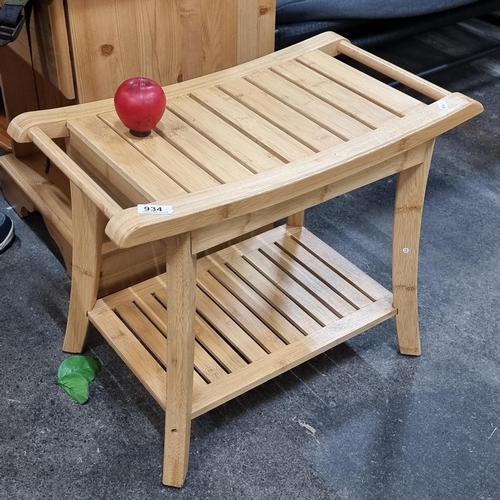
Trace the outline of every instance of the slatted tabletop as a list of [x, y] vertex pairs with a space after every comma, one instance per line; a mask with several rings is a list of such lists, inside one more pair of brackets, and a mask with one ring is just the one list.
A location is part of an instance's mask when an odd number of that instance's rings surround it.
[[320, 51], [316, 50], [291, 60], [214, 85], [168, 99], [167, 109], [161, 121], [148, 138], [133, 137], [112, 111], [69, 119], [67, 125], [74, 145], [89, 149], [101, 160], [92, 162], [100, 176], [112, 182], [123, 205], [151, 202], [209, 189], [217, 185], [231, 183], [297, 160], [305, 158], [353, 139], [425, 106], [419, 101]]

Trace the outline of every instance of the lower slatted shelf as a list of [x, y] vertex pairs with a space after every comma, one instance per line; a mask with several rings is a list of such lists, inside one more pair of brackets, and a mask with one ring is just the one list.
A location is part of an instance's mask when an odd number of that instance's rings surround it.
[[[197, 416], [395, 315], [396, 311], [392, 305], [392, 294], [304, 228], [289, 228], [282, 226], [202, 258], [198, 260], [197, 277], [194, 362], [195, 366], [192, 417]], [[165, 274], [99, 300], [89, 315], [91, 321], [159, 403], [164, 408], [165, 398], [168, 306]]]

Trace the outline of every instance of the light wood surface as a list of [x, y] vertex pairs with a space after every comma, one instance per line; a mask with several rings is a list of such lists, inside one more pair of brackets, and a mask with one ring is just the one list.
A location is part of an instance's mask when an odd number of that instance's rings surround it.
[[163, 474], [163, 483], [179, 487], [183, 484], [187, 472], [189, 453], [193, 384], [194, 354], [194, 321], [196, 306], [196, 258], [192, 253], [189, 232], [167, 240], [167, 267], [166, 286], [168, 310], [167, 334], [167, 372], [165, 409], [166, 413], [164, 446], [165, 456]]
[[80, 103], [111, 97], [122, 80], [135, 76], [146, 76], [154, 79], [163, 85], [185, 80], [230, 67], [272, 52], [274, 45], [275, 0], [212, 0], [208, 2], [199, 0], [123, 0], [119, 2], [98, 0], [66, 0], [66, 10], [72, 45], [77, 94]]
[[[27, 34], [26, 29], [22, 29], [17, 39], [7, 46], [30, 67], [33, 59], [33, 68], [38, 74], [46, 79], [61, 91], [67, 99], [75, 99], [74, 84], [71, 63], [69, 42], [67, 33], [63, 0], [36, 0], [33, 4], [32, 18], [30, 24], [31, 30], [31, 48]], [[0, 6], [4, 1], [0, 0]]]
[[422, 216], [426, 185], [435, 141], [429, 141], [423, 162], [410, 169], [403, 171], [398, 174], [394, 217], [392, 266], [394, 305], [398, 311], [396, 319], [399, 347], [401, 354], [420, 355], [421, 351], [418, 324], [418, 299], [417, 295], [418, 275], [418, 262], [421, 220]]
[[[481, 112], [482, 105], [460, 94], [450, 93], [355, 49], [335, 34], [325, 34], [297, 46], [220, 73], [164, 88], [170, 103], [161, 121], [148, 138], [133, 137], [117, 118], [108, 101], [22, 116], [11, 125], [18, 140], [32, 139], [66, 173], [75, 186], [76, 204], [89, 214], [75, 219], [74, 236], [85, 247], [74, 254], [75, 275], [82, 275], [73, 284], [70, 319], [78, 338], [66, 340], [81, 349], [88, 321], [83, 311], [166, 412], [163, 483], [181, 487], [187, 472], [191, 419], [395, 315], [400, 352], [415, 355], [420, 353], [417, 307], [418, 246], [424, 193], [435, 137]], [[393, 289], [391, 293], [303, 227], [305, 209], [393, 174], [398, 174], [393, 235]], [[113, 244], [116, 251], [132, 252], [149, 244], [163, 245], [167, 272], [98, 299], [96, 279], [101, 270], [98, 248]], [[385, 85], [334, 56], [342, 53], [402, 79], [432, 97], [426, 103]], [[171, 206], [172, 212], [164, 215], [138, 213], [136, 204], [145, 202]], [[284, 217], [288, 222], [250, 237], [243, 235]], [[50, 137], [66, 137], [66, 153], [60, 151]], [[193, 0], [183, 16], [195, 15], [198, 3]], [[104, 230], [110, 242], [101, 243], [104, 216], [110, 219]]]
[[65, 352], [81, 353], [84, 348], [88, 331], [88, 321], [87, 314], [94, 306], [97, 299], [101, 264], [104, 229], [106, 221], [105, 214], [92, 201], [87, 195], [72, 182], [71, 187], [73, 220], [78, 230], [74, 232], [72, 267], [72, 279], [70, 303], [66, 331], [63, 347]]

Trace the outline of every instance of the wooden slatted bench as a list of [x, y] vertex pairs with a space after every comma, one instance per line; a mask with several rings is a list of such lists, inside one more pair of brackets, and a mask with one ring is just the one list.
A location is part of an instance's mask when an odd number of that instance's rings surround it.
[[[420, 355], [417, 309], [417, 267], [420, 226], [426, 181], [435, 137], [481, 112], [482, 105], [462, 95], [446, 91], [357, 48], [332, 32], [235, 68], [165, 88], [169, 103], [163, 119], [148, 138], [133, 137], [117, 118], [110, 100], [19, 116], [8, 129], [16, 141], [33, 141], [70, 180], [74, 233], [72, 290], [64, 350], [82, 352], [90, 320], [166, 411], [164, 468], [163, 482], [168, 485], [182, 486], [187, 470], [191, 419], [395, 315], [399, 347], [403, 354]], [[394, 219], [392, 291], [388, 291], [304, 228], [303, 210], [392, 174], [398, 174]], [[97, 300], [104, 233], [121, 250], [155, 242], [166, 257], [166, 268], [155, 277]], [[422, 101], [390, 86], [349, 64], [350, 59], [399, 81], [426, 96]], [[153, 204], [172, 209], [163, 215], [138, 213], [137, 204]], [[283, 219], [287, 222], [248, 238], [242, 236]], [[65, 152], [51, 140], [58, 137], [66, 139]]]

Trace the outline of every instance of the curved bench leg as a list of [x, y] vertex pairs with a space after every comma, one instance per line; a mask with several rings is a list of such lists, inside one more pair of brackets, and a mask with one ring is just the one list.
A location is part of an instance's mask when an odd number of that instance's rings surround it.
[[434, 144], [434, 140], [428, 142], [423, 163], [411, 168], [401, 171], [398, 175], [395, 206], [392, 257], [393, 303], [398, 312], [396, 318], [396, 327], [400, 353], [410, 355], [420, 355], [421, 351], [418, 321], [417, 282], [418, 274], [418, 258], [421, 223], [425, 191], [432, 154]]
[[194, 323], [196, 303], [195, 295], [196, 287], [196, 257], [191, 250], [191, 235], [187, 233], [167, 239], [167, 272], [166, 276], [167, 296], [167, 341], [166, 410], [164, 451], [163, 484], [171, 486], [181, 487], [187, 474], [191, 428], [194, 358]]
[[106, 219], [103, 213], [77, 188], [72, 183], [71, 188], [72, 208], [73, 238], [72, 281], [68, 318], [63, 347], [64, 352], [79, 353], [83, 351], [87, 336], [89, 324], [87, 314], [94, 306], [97, 299], [100, 271], [103, 237]]

